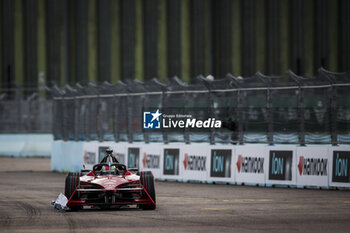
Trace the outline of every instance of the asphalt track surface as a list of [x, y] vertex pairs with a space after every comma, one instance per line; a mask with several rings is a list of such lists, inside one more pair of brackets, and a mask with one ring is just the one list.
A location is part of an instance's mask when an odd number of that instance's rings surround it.
[[74, 212], [61, 212], [55, 209], [50, 205], [50, 201], [56, 198], [61, 191], [63, 193], [65, 174], [49, 172], [50, 159], [36, 158], [21, 159], [0, 157], [0, 232], [94, 232], [192, 232], [350, 232], [350, 191], [292, 189], [279, 188], [250, 187], [227, 185], [199, 184], [167, 182], [156, 182], [157, 202], [157, 209], [153, 211], [145, 211], [134, 208], [115, 210], [95, 210], [91, 209]]

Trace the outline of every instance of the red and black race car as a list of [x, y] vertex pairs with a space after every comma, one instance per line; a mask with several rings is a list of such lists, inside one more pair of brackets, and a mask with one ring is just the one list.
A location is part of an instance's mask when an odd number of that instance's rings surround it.
[[120, 164], [113, 155], [113, 151], [109, 149], [106, 156], [102, 159], [100, 163], [93, 166], [93, 170], [83, 170], [79, 173], [69, 173], [65, 182], [65, 195], [68, 199], [67, 206], [72, 210], [78, 210], [83, 208], [83, 206], [97, 206], [102, 208], [119, 207], [129, 205], [136, 205], [140, 208], [146, 210], [154, 210], [156, 207], [156, 198], [154, 184], [154, 178], [152, 172], [148, 171], [142, 172], [135, 172], [132, 170], [128, 170], [124, 164]]

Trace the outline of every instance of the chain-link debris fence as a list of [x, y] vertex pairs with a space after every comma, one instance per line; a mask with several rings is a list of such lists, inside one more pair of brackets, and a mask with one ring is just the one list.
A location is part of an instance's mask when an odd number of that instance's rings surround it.
[[[262, 143], [273, 144], [277, 143], [310, 144], [320, 143], [329, 144], [350, 144], [350, 73], [334, 73], [321, 68], [315, 76], [298, 76], [290, 71], [281, 76], [268, 76], [258, 73], [250, 77], [235, 77], [229, 74], [225, 78], [212, 80], [199, 75], [190, 85], [175, 77], [167, 79], [163, 83], [156, 79], [143, 82], [132, 80], [112, 84], [105, 82], [98, 85], [91, 82], [85, 83], [77, 83], [74, 87], [67, 85], [62, 89], [55, 86], [49, 87], [46, 99], [35, 93], [25, 98], [15, 97], [7, 98], [5, 91], [0, 94], [0, 133], [21, 133], [52, 132], [56, 140], [85, 140], [143, 142], [172, 142], [247, 143]], [[156, 130], [143, 129], [143, 115], [145, 111], [157, 111], [171, 115], [181, 114], [204, 120], [214, 118], [222, 121], [222, 127], [200, 130], [189, 127], [166, 130], [164, 127]]]
[[[144, 82], [129, 80], [125, 83], [120, 81], [115, 85], [105, 82], [99, 85], [91, 83], [77, 84], [73, 87], [66, 85], [64, 89], [57, 89], [53, 92], [53, 132], [55, 139], [66, 140], [126, 141], [131, 142], [143, 141], [148, 142], [183, 142], [187, 143], [196, 142], [223, 143], [296, 143], [301, 145], [318, 143], [331, 144], [350, 143], [350, 80], [349, 73], [332, 73], [321, 68], [316, 76], [298, 76], [290, 71], [281, 76], [268, 76], [258, 73], [251, 77], [235, 77], [229, 74], [223, 79], [211, 80], [199, 75], [192, 84], [188, 84], [175, 77], [168, 79], [163, 83], [155, 79]], [[163, 128], [156, 130], [143, 129], [143, 112], [158, 109], [164, 114], [179, 114], [190, 115], [198, 119], [216, 118], [222, 120], [222, 127], [217, 129], [198, 130], [191, 128], [183, 128], [171, 131]]]
[[[34, 91], [21, 88], [14, 88], [10, 89], [0, 89], [0, 133], [52, 133], [52, 111], [53, 103], [52, 99], [41, 97], [38, 93]], [[30, 93], [25, 96], [22, 94], [26, 92]]]

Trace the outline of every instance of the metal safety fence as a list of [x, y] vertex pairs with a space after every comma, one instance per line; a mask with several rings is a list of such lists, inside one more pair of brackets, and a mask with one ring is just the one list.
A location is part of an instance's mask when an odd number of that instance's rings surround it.
[[[52, 99], [40, 96], [38, 92], [21, 88], [14, 88], [10, 89], [0, 89], [0, 133], [52, 133], [52, 109], [53, 103]], [[22, 93], [27, 92], [25, 97]]]
[[[349, 73], [334, 73], [321, 68], [315, 76], [298, 76], [290, 71], [281, 76], [268, 76], [258, 73], [250, 77], [235, 77], [229, 74], [223, 79], [212, 80], [199, 75], [192, 84], [188, 84], [175, 77], [168, 79], [163, 83], [155, 79], [144, 82], [133, 80], [112, 84], [105, 82], [98, 85], [91, 82], [83, 84], [78, 83], [74, 87], [67, 85], [62, 89], [55, 87], [50, 88], [53, 99], [53, 124], [52, 131], [56, 140], [83, 140], [143, 142], [182, 142], [189, 143], [194, 142], [225, 143], [263, 143], [274, 144], [278, 143], [309, 144], [350, 144], [350, 80]], [[174, 131], [168, 131], [163, 129], [155, 130], [143, 130], [143, 111], [159, 109], [160, 112], [188, 114], [200, 119], [214, 118], [222, 120], [222, 127], [218, 129], [198, 130], [186, 128]]]

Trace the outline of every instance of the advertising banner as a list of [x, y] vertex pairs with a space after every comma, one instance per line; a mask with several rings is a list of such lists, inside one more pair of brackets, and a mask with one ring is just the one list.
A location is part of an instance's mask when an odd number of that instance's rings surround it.
[[106, 150], [109, 148], [111, 148], [113, 150], [113, 154], [117, 159], [119, 163], [127, 165], [126, 154], [126, 147], [127, 143], [106, 142], [105, 142], [97, 142], [98, 146], [97, 152], [98, 154], [98, 161], [95, 163], [99, 163], [103, 158], [106, 154]]
[[119, 163], [127, 165], [127, 157], [126, 148], [127, 144], [125, 143], [117, 143], [113, 142], [115, 143], [110, 144], [111, 149], [112, 148], [114, 156], [116, 157]]
[[127, 152], [127, 167], [130, 168], [135, 168], [139, 169], [140, 168], [139, 164], [140, 158], [140, 147], [128, 147]]
[[235, 182], [234, 177], [234, 167], [233, 165], [235, 160], [234, 155], [234, 146], [230, 145], [226, 146], [211, 146], [210, 144], [209, 149], [209, 155], [210, 153], [209, 161], [210, 163], [208, 177], [208, 181], [221, 182], [233, 183]]
[[186, 181], [221, 182], [245, 184], [287, 185], [330, 187], [350, 187], [350, 146], [311, 146], [301, 147], [294, 145], [278, 145], [274, 146], [258, 145], [246, 145], [242, 146], [198, 144], [154, 144], [133, 143], [99, 142], [95, 141], [74, 143], [57, 141], [53, 145], [51, 162], [52, 170], [59, 170], [80, 171], [85, 164], [85, 169], [92, 169], [93, 165], [98, 163], [105, 155], [107, 148], [112, 148], [119, 162], [126, 165], [130, 168], [137, 168], [141, 171], [152, 171], [156, 178], [173, 179]]
[[305, 147], [297, 147], [297, 154], [296, 152], [297, 160], [297, 186], [313, 186], [328, 187], [329, 164], [328, 153], [328, 146], [309, 146]]
[[106, 151], [110, 146], [110, 145], [108, 146], [99, 144], [98, 149], [98, 164], [106, 155]]
[[329, 164], [330, 170], [329, 181], [329, 185], [333, 187], [350, 187], [350, 146], [330, 146], [329, 149], [329, 156], [330, 166]]
[[258, 184], [263, 185], [265, 184], [266, 175], [268, 172], [268, 170], [265, 170], [265, 165], [268, 161], [267, 157], [267, 149], [265, 145], [247, 145], [243, 146], [236, 146], [235, 151], [235, 159], [234, 163], [235, 169], [234, 168], [235, 174], [235, 181], [239, 184], [247, 184], [254, 185]]
[[180, 160], [181, 154], [181, 150], [183, 146], [184, 145], [178, 144], [174, 144], [170, 145], [165, 145], [162, 150], [163, 169], [162, 170], [162, 178], [167, 179], [174, 179], [179, 180], [180, 176], [181, 178], [180, 172], [180, 168], [181, 164]]
[[203, 182], [207, 181], [208, 176], [210, 169], [210, 152], [209, 145], [191, 144], [193, 145], [183, 145], [180, 152], [180, 174], [183, 181], [203, 181]]
[[[163, 145], [161, 144], [144, 144], [138, 149], [140, 149], [139, 162], [138, 161], [140, 171], [152, 171], [153, 174], [155, 178], [160, 178], [163, 172], [163, 158], [162, 153]], [[136, 147], [131, 147], [134, 148], [138, 148]], [[136, 151], [135, 149], [134, 152]], [[130, 160], [130, 155], [129, 158]]]
[[85, 165], [85, 169], [92, 170], [93, 166], [98, 163], [99, 163], [98, 153], [99, 143], [97, 142], [84, 142], [83, 145], [84, 156], [83, 159], [83, 164]]
[[92, 169], [94, 165], [100, 163], [100, 162], [106, 154], [106, 149], [110, 147], [113, 151], [114, 156], [116, 157], [119, 162], [119, 163], [126, 164], [126, 154], [125, 150], [126, 146], [126, 143], [104, 142], [87, 142], [85, 143], [84, 144], [84, 164], [86, 169]]
[[267, 175], [266, 184], [292, 185], [296, 185], [296, 146], [289, 146], [279, 145], [277, 146], [267, 146], [268, 164], [265, 164], [266, 168], [265, 170], [268, 171]]

